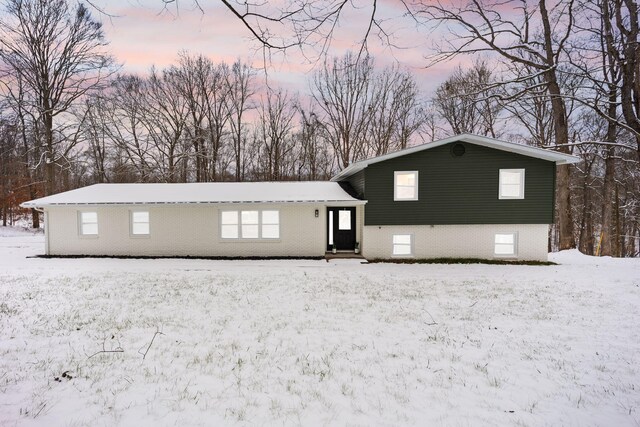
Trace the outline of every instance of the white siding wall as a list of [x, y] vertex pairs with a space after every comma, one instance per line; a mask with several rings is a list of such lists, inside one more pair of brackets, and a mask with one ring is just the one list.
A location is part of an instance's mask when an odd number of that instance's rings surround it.
[[496, 233], [518, 233], [517, 256], [509, 259], [548, 261], [547, 245], [548, 233], [548, 224], [528, 224], [512, 225], [507, 225], [432, 225], [394, 226], [364, 226], [362, 253], [367, 258], [392, 258], [392, 240], [394, 234], [413, 234], [414, 258], [434, 258], [445, 257], [478, 258], [488, 259], [499, 258], [494, 255], [494, 237]]
[[[52, 207], [47, 209], [48, 237], [49, 255], [107, 255], [178, 256], [323, 256], [326, 246], [326, 206], [318, 204], [229, 204], [225, 205], [197, 205], [84, 207]], [[224, 241], [220, 239], [219, 214], [220, 210], [265, 210], [280, 210], [280, 239], [276, 241], [255, 240], [249, 241]], [[132, 209], [150, 211], [150, 237], [130, 237], [130, 213]], [[79, 236], [78, 210], [98, 211], [99, 237]], [[315, 209], [319, 209], [319, 217], [315, 218]], [[362, 221], [356, 225], [361, 228]]]

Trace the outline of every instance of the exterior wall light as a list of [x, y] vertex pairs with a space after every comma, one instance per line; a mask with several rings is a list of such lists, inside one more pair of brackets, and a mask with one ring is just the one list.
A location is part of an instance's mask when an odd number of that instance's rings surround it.
[[315, 209], [315, 216], [316, 218], [319, 217], [319, 209]]

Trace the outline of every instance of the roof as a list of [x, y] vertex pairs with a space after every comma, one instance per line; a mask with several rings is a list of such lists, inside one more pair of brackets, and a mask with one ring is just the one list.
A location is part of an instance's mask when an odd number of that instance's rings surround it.
[[126, 205], [149, 204], [206, 204], [229, 203], [302, 203], [323, 202], [361, 204], [366, 202], [354, 198], [344, 191], [338, 183], [330, 182], [253, 182], [231, 183], [175, 183], [97, 184], [29, 201], [21, 204], [22, 207], [35, 207], [77, 205]]
[[434, 148], [454, 142], [465, 142], [486, 147], [500, 150], [553, 162], [559, 165], [576, 163], [580, 161], [580, 158], [575, 156], [545, 149], [503, 141], [488, 137], [471, 134], [461, 134], [440, 140], [423, 144], [395, 152], [353, 163], [333, 177], [331, 181], [339, 181], [364, 169], [369, 165], [402, 156]]

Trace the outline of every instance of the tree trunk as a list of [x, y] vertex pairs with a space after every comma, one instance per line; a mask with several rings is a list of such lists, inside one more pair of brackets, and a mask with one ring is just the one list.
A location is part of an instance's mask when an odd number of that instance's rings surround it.
[[[606, 150], [604, 183], [603, 187], [602, 224], [602, 238], [601, 255], [606, 256], [616, 256], [615, 244], [616, 236], [613, 231], [613, 225], [614, 205], [613, 201], [615, 181], [615, 148], [612, 144]], [[616, 129], [616, 125], [609, 120], [607, 130], [607, 136], [606, 141], [610, 143], [615, 143]], [[611, 102], [611, 97], [608, 111], [609, 117], [615, 117], [616, 106], [615, 101], [616, 96], [614, 91], [613, 96], [613, 102]]]
[[[552, 118], [554, 124], [555, 144], [561, 152], [570, 153], [569, 146], [569, 132], [566, 109], [556, 72], [556, 57], [554, 49], [553, 32], [549, 18], [545, 0], [539, 0], [539, 6], [544, 32], [544, 47], [547, 64], [549, 68], [544, 74], [551, 102]], [[556, 204], [558, 212], [559, 231], [560, 235], [559, 242], [559, 250], [576, 248], [571, 207], [570, 174], [570, 165], [558, 165], [557, 170], [557, 197]]]
[[594, 243], [591, 198], [591, 191], [587, 183], [589, 176], [588, 172], [584, 178], [583, 187], [583, 201], [582, 218], [580, 232], [579, 244], [580, 252], [585, 254], [592, 255], [594, 251]]
[[53, 118], [50, 113], [45, 111], [44, 115], [45, 141], [46, 145], [45, 162], [45, 195], [47, 196], [55, 193], [56, 190], [55, 185], [55, 171], [53, 139]]
[[[559, 245], [559, 250], [571, 249], [576, 247], [574, 232], [574, 227], [571, 209], [571, 193], [570, 189], [571, 177], [571, 172], [570, 165], [558, 165], [557, 170], [557, 180], [556, 205], [558, 213]], [[551, 99], [552, 112], [552, 116], [554, 124], [555, 140], [555, 144], [561, 152], [569, 153], [568, 138], [569, 131], [567, 121], [565, 104], [561, 97], [561, 91], [556, 79], [555, 73], [553, 70], [545, 74], [548, 84], [548, 88]]]

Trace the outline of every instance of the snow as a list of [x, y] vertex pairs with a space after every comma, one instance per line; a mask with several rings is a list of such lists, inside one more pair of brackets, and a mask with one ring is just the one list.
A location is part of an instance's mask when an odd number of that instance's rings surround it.
[[97, 184], [22, 203], [22, 207], [40, 207], [52, 205], [95, 204], [150, 204], [195, 203], [240, 203], [273, 202], [289, 203], [294, 202], [340, 202], [363, 203], [345, 192], [338, 183], [328, 182], [254, 182], [228, 183], [156, 183], [134, 184]]
[[43, 235], [3, 230], [0, 240], [0, 425], [285, 425], [566, 425], [637, 426], [640, 422], [640, 259], [591, 258], [571, 250], [549, 256], [559, 266], [429, 265], [363, 264], [355, 260], [319, 261], [302, 260], [258, 261], [70, 259], [27, 258], [43, 251]]

